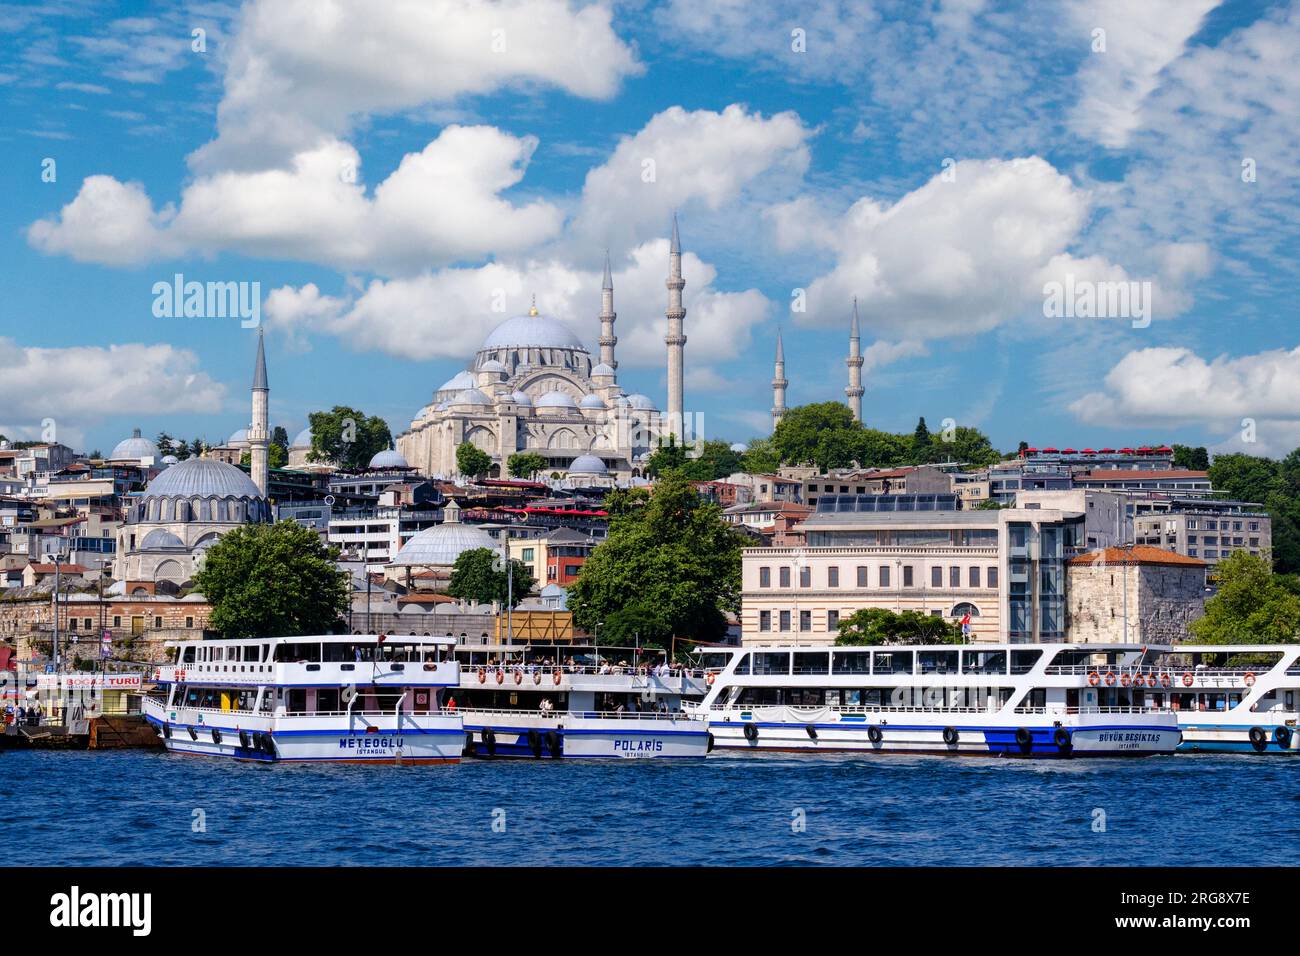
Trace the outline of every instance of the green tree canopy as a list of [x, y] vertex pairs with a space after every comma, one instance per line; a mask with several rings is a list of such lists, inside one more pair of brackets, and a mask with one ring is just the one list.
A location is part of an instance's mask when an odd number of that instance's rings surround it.
[[1190, 624], [1191, 635], [1197, 642], [1213, 644], [1248, 644], [1291, 643], [1300, 639], [1300, 598], [1294, 585], [1273, 572], [1267, 560], [1244, 551], [1237, 551], [1218, 563], [1215, 570], [1218, 581], [1218, 592], [1206, 602], [1205, 615]]
[[[447, 594], [462, 600], [483, 604], [498, 602], [504, 607], [507, 603], [511, 584], [505, 568], [501, 567], [500, 554], [489, 548], [477, 548], [463, 552], [454, 563]], [[531, 570], [517, 559], [511, 559], [510, 568], [513, 575], [513, 597], [515, 606], [534, 588], [535, 580]]]
[[477, 478], [488, 474], [492, 466], [492, 460], [490, 456], [469, 442], [464, 442], [457, 447], [456, 458], [458, 470], [462, 474], [473, 478]]
[[634, 602], [609, 614], [597, 632], [597, 643], [621, 647], [646, 646], [669, 647], [673, 633], [673, 626], [663, 609], [640, 602]]
[[960, 627], [941, 618], [910, 610], [899, 613], [881, 608], [864, 608], [841, 620], [835, 644], [842, 646], [861, 646], [887, 644], [958, 644], [963, 642]]
[[780, 455], [772, 441], [771, 437], [758, 437], [749, 441], [746, 450], [742, 456], [742, 469], [749, 474], [767, 474], [774, 473], [781, 464]]
[[[703, 501], [680, 472], [670, 471], [656, 483], [648, 499], [632, 493], [614, 503], [607, 539], [594, 550], [569, 592], [576, 625], [591, 633], [618, 611], [628, 612], [619, 620], [643, 619], [652, 609], [671, 635], [707, 641], [720, 639], [726, 633], [726, 612], [739, 610], [741, 535], [722, 520], [719, 506]], [[646, 641], [663, 645], [664, 637]]]
[[687, 460], [687, 450], [684, 446], [678, 445], [674, 435], [670, 433], [666, 441], [661, 441], [648, 459], [646, 470], [648, 475], [653, 478], [658, 476], [670, 470], [681, 470]]
[[1196, 470], [1208, 470], [1210, 464], [1208, 450], [1203, 446], [1197, 447], [1175, 444], [1173, 448], [1173, 465], [1177, 468]]
[[544, 456], [536, 452], [518, 452], [510, 455], [507, 460], [507, 468], [510, 475], [516, 478], [525, 479], [531, 479], [538, 473], [545, 469], [547, 461]]
[[351, 589], [346, 575], [337, 568], [338, 548], [325, 546], [317, 533], [288, 520], [275, 524], [244, 525], [229, 531], [208, 551], [202, 568], [195, 577], [195, 588], [205, 595], [212, 607], [211, 627], [227, 638], [238, 638], [329, 633], [347, 613]]
[[313, 412], [308, 416], [312, 439], [312, 447], [307, 457], [312, 462], [333, 462], [345, 470], [363, 470], [375, 454], [390, 447], [392, 436], [387, 423], [380, 417], [369, 417], [359, 410], [345, 406], [336, 406], [328, 412]]

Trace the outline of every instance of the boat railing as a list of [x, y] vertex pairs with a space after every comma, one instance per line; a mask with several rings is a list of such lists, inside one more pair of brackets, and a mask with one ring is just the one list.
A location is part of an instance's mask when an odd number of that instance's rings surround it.
[[[1000, 712], [1003, 707], [961, 707], [821, 705], [767, 704], [741, 705], [730, 704], [725, 706], [690, 708], [690, 712], [727, 713], [740, 713], [758, 710], [783, 709], [796, 712], [801, 711], [815, 712], [828, 711], [839, 714], [926, 713], [961, 714], [987, 714]], [[1018, 714], [1125, 714], [1163, 712], [1172, 712], [1166, 707], [1115, 706], [1111, 707], [1095, 707], [1018, 707], [1013, 711]]]
[[[1250, 667], [1219, 668], [1165, 665], [1124, 665], [1089, 664], [1085, 665], [1048, 665], [1044, 672], [1049, 675], [1090, 675], [1095, 673], [1102, 677], [1110, 673], [1120, 676], [1126, 674], [1159, 677], [1163, 675], [1181, 679], [1183, 674], [1192, 674], [1195, 678], [1214, 679], [1244, 679], [1247, 675], [1258, 677], [1268, 672], [1274, 665], [1266, 664]], [[1293, 670], [1300, 675], [1300, 667]], [[1292, 669], [1288, 669], [1287, 673], [1292, 673]]]
[[480, 718], [485, 716], [502, 717], [538, 716], [555, 719], [561, 718], [640, 720], [667, 720], [672, 721], [693, 719], [693, 714], [680, 710], [656, 711], [651, 710], [637, 711], [630, 710], [614, 711], [572, 710], [557, 710], [543, 711], [538, 708], [496, 709], [465, 707], [452, 710], [443, 710], [447, 714], [459, 713], [466, 717]]
[[1173, 713], [1172, 709], [1168, 707], [1144, 706], [1076, 706], [1074, 707], [1019, 707], [1015, 708], [1015, 713], [1020, 714], [1050, 715], [1055, 714], [1131, 714], [1154, 713]]
[[509, 677], [518, 672], [528, 676], [539, 673], [546, 677], [552, 677], [557, 671], [563, 675], [594, 676], [627, 676], [664, 678], [687, 678], [701, 680], [706, 678], [706, 669], [679, 669], [660, 674], [652, 667], [605, 665], [584, 665], [524, 664], [511, 662], [502, 664], [461, 664], [463, 675], [475, 674], [481, 670], [488, 676], [499, 670]]

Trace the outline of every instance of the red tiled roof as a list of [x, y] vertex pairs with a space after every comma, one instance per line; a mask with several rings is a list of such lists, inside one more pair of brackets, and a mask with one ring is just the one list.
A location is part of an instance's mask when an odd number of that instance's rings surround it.
[[1112, 547], [1083, 554], [1070, 559], [1068, 563], [1075, 566], [1096, 565], [1106, 566], [1143, 565], [1199, 567], [1208, 567], [1208, 562], [1149, 545], [1136, 545], [1131, 547]]

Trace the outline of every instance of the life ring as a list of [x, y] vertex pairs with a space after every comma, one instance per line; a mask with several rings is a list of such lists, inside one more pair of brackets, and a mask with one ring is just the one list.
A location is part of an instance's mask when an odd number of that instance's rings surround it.
[[959, 740], [959, 733], [955, 727], [948, 726], [943, 729], [943, 740], [946, 745], [953, 746], [957, 744]]
[[535, 671], [533, 675], [533, 681], [535, 685], [540, 685], [542, 678], [542, 673], [539, 671]]
[[486, 672], [484, 668], [480, 666], [477, 671], [478, 679], [479, 683], [482, 684], [486, 682]]
[[881, 728], [874, 725], [869, 727], [867, 732], [869, 741], [874, 745], [879, 745], [883, 738], [883, 734]]
[[716, 679], [716, 675], [710, 672], [706, 677], [706, 685], [711, 687], [714, 683]]
[[1088, 681], [1091, 686], [1095, 687], [1100, 683], [1101, 679], [1099, 673], [1096, 671], [1092, 671], [1088, 677]]
[[1104, 678], [1107, 687], [1113, 687], [1116, 682], [1116, 675], [1112, 672], [1108, 671]]
[[1065, 727], [1057, 727], [1053, 735], [1053, 740], [1059, 751], [1063, 753], [1069, 753], [1072, 749], [1072, 735]]
[[1146, 683], [1148, 687], [1153, 688], [1157, 686], [1157, 678], [1155, 674], [1148, 674], [1146, 679]]
[[1256, 683], [1256, 676], [1253, 671], [1247, 671], [1243, 679], [1245, 686], [1250, 687]]
[[744, 726], [744, 730], [743, 731], [745, 738], [751, 742], [755, 742], [758, 737], [758, 728], [754, 723], [748, 722]]
[[1185, 687], [1189, 687], [1193, 685], [1194, 679], [1192, 672], [1184, 672], [1182, 675], [1182, 682]]
[[562, 754], [561, 738], [556, 731], [547, 731], [544, 737], [544, 739], [548, 752], [552, 758], [560, 758]]
[[529, 747], [535, 758], [540, 758], [542, 753], [542, 737], [539, 731], [535, 728], [530, 728], [527, 733], [527, 739]]
[[1126, 688], [1130, 686], [1132, 682], [1132, 676], [1127, 672], [1121, 675], [1120, 680], [1121, 685]]
[[1264, 730], [1259, 727], [1252, 727], [1249, 732], [1249, 737], [1251, 745], [1256, 752], [1262, 752], [1267, 748], [1268, 740], [1268, 736]]
[[499, 668], [496, 671], [496, 681], [498, 685], [503, 684], [505, 679], [505, 674], [503, 669]]
[[561, 685], [562, 677], [562, 672], [557, 668], [553, 673], [553, 684], [557, 686]]
[[516, 686], [522, 684], [523, 680], [523, 675], [522, 671], [516, 670], [514, 676]]
[[1160, 682], [1161, 686], [1166, 688], [1170, 687], [1172, 682], [1170, 674], [1167, 672], [1163, 672], [1160, 676]]
[[1033, 744], [1033, 733], [1028, 729], [1020, 726], [1015, 733], [1015, 740], [1022, 754], [1027, 754], [1032, 750]]
[[1286, 750], [1290, 749], [1293, 737], [1293, 733], [1290, 727], [1283, 725], [1276, 728], [1273, 735], [1273, 739], [1279, 748]]

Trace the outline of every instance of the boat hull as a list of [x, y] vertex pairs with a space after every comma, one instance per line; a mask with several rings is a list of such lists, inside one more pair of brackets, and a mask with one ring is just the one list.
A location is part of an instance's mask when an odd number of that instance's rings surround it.
[[[709, 750], [708, 722], [699, 718], [658, 718], [648, 719], [586, 718], [570, 713], [547, 717], [526, 714], [505, 716], [496, 714], [490, 716], [463, 711], [465, 755], [477, 757], [509, 757], [537, 759], [664, 759], [705, 757]], [[487, 730], [494, 736], [493, 745], [490, 749], [484, 736]]]
[[[1189, 753], [1206, 752], [1254, 753], [1278, 755], [1300, 755], [1300, 728], [1284, 724], [1264, 723], [1249, 724], [1239, 723], [1206, 722], [1202, 720], [1179, 721], [1183, 737], [1178, 752]], [[1252, 740], [1251, 730], [1257, 728], [1263, 733], [1263, 739]]]

